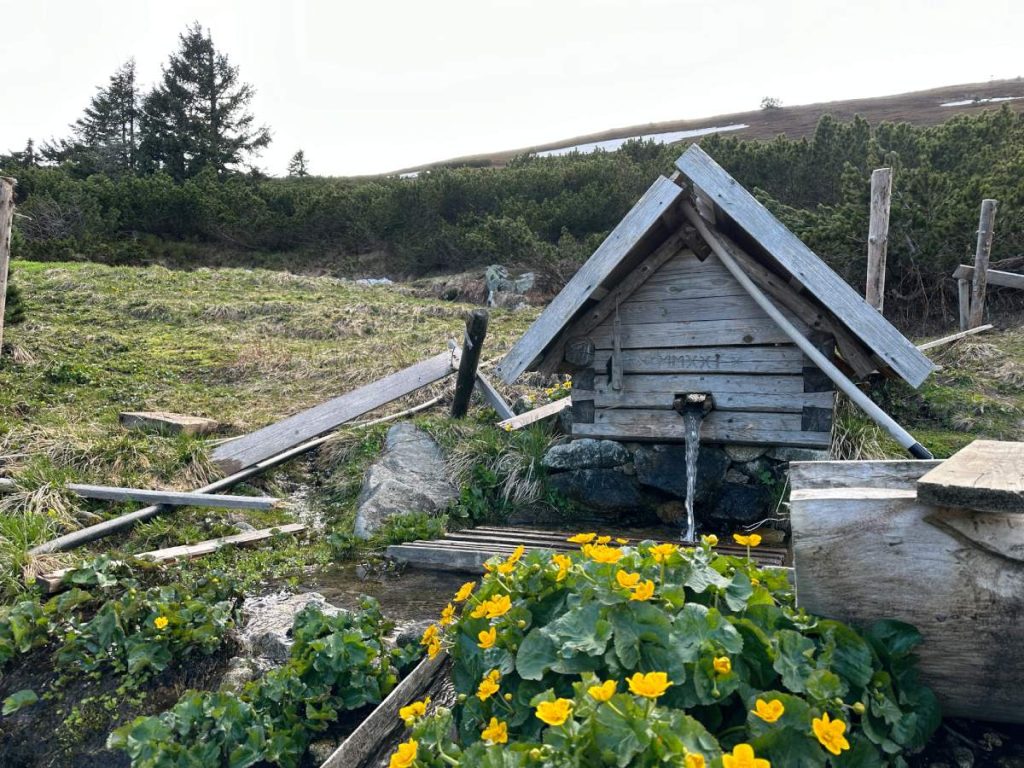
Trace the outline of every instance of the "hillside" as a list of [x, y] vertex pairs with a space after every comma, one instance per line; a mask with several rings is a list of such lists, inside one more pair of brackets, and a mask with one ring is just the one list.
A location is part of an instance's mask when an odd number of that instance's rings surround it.
[[755, 110], [693, 119], [686, 119], [621, 127], [532, 146], [464, 156], [397, 170], [394, 174], [409, 174], [442, 167], [502, 167], [515, 157], [523, 154], [542, 153], [581, 145], [655, 134], [680, 132], [709, 133], [716, 127], [743, 126], [728, 131], [727, 135], [748, 139], [771, 139], [780, 134], [792, 139], [812, 136], [821, 116], [829, 114], [841, 120], [849, 120], [858, 114], [873, 125], [883, 122], [906, 122], [918, 126], [938, 125], [958, 114], [976, 114], [1004, 102], [1017, 112], [1024, 111], [1024, 78], [964, 84], [893, 95]]

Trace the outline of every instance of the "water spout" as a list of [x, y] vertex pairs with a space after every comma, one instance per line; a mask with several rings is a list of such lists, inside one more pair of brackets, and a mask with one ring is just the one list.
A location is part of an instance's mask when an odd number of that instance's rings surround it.
[[684, 543], [695, 544], [697, 535], [694, 508], [694, 501], [700, 441], [700, 430], [703, 419], [713, 407], [712, 395], [705, 393], [689, 393], [675, 396], [673, 407], [681, 416], [684, 422], [684, 434], [686, 449], [686, 496], [685, 505], [687, 520], [686, 530], [682, 538]]

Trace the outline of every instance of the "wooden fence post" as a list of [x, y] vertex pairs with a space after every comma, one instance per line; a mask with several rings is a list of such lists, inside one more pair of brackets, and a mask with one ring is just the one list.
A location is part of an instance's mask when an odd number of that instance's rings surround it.
[[467, 321], [463, 350], [457, 375], [451, 413], [452, 418], [461, 418], [466, 415], [477, 374], [477, 369], [488, 324], [489, 317], [486, 310], [479, 309], [473, 311]]
[[979, 223], [969, 318], [969, 328], [977, 327], [982, 324], [987, 283], [987, 272], [990, 258], [994, 229], [994, 220], [998, 204], [995, 199], [985, 199], [982, 203]]
[[888, 234], [890, 211], [892, 179], [892, 168], [880, 168], [873, 171], [871, 178], [870, 209], [867, 274], [865, 297], [868, 303], [880, 312], [883, 310]]
[[0, 355], [2, 357], [3, 343], [4, 320], [6, 305], [6, 296], [9, 266], [12, 227], [14, 212], [14, 187], [17, 180], [7, 177], [0, 177]]
[[970, 295], [971, 291], [970, 282], [964, 278], [958, 278], [959, 317], [960, 330], [965, 331], [969, 329], [970, 315]]

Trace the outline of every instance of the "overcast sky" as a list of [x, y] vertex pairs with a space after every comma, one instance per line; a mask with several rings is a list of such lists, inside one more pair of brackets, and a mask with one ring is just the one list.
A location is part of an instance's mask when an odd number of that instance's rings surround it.
[[21, 147], [30, 135], [38, 141], [65, 134], [95, 90], [126, 59], [135, 56], [143, 85], [153, 84], [184, 27], [195, 19], [211, 29], [215, 43], [258, 90], [251, 110], [272, 129], [274, 141], [256, 162], [270, 174], [283, 174], [288, 158], [299, 148], [305, 149], [312, 172], [323, 174], [376, 173], [464, 154], [525, 146], [635, 123], [694, 118], [757, 108], [762, 97], [772, 95], [789, 105], [877, 95], [1023, 75], [1024, 2], [998, 0], [982, 5], [964, 0], [789, 0], [553, 0], [311, 1], [219, 0], [0, 0], [0, 49], [4, 65], [0, 90], [0, 152]]

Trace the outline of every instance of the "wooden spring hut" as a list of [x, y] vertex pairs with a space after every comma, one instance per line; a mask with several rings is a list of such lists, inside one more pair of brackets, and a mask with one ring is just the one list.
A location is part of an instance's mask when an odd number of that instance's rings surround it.
[[[918, 387], [933, 369], [931, 361], [695, 144], [677, 160], [678, 174], [655, 182], [499, 364], [498, 373], [509, 384], [527, 370], [572, 373], [573, 436], [670, 442], [683, 439], [683, 420], [672, 410], [680, 395], [698, 393], [712, 396], [713, 408], [703, 421], [700, 438], [706, 442], [818, 448], [828, 448], [835, 401], [835, 384], [794, 344], [793, 330], [809, 339], [829, 360], [855, 379], [877, 370]], [[792, 324], [784, 330], [754, 299], [753, 295], [711, 250], [709, 240], [725, 248], [746, 276]]]

